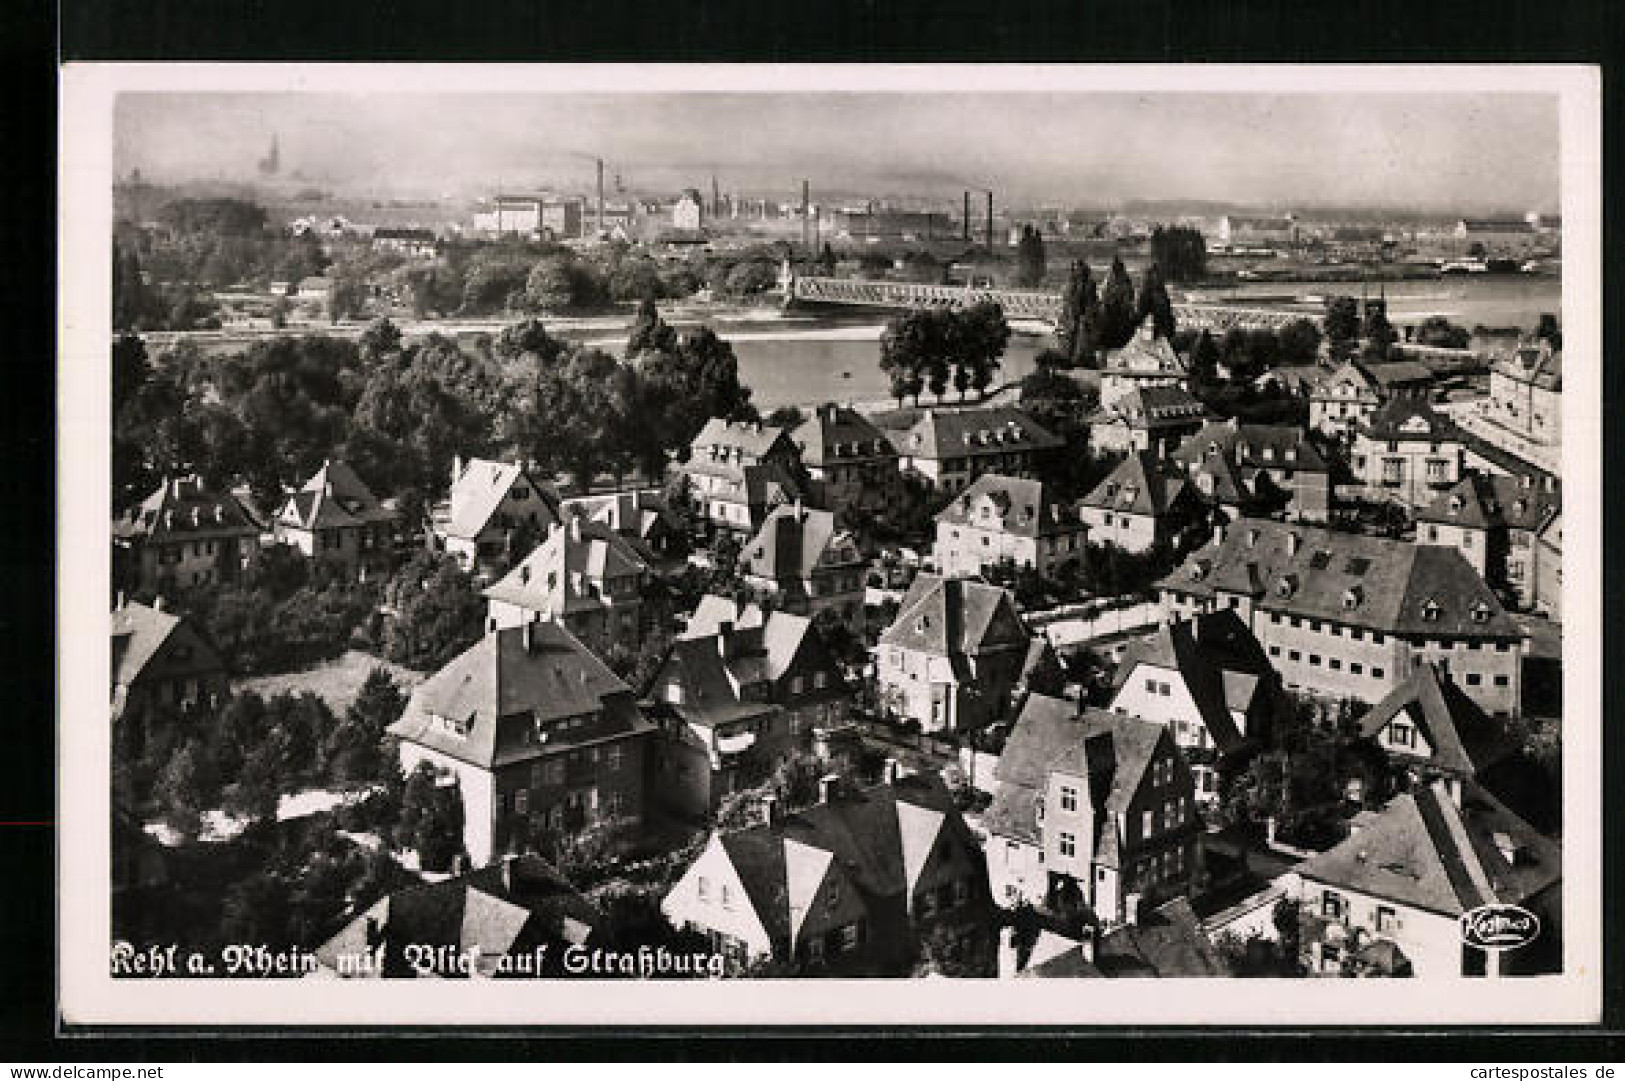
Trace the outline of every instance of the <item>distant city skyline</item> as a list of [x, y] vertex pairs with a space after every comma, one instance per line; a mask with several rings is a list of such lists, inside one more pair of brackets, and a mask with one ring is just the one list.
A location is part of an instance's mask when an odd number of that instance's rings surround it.
[[817, 193], [911, 196], [956, 207], [962, 189], [994, 188], [999, 206], [1115, 206], [1140, 200], [1214, 202], [1283, 210], [1306, 206], [1453, 212], [1559, 209], [1558, 123], [1555, 95], [1101, 93], [1050, 94], [715, 93], [490, 95], [159, 93], [124, 94], [115, 109], [114, 169], [122, 177], [133, 169], [158, 182], [262, 180], [258, 166], [276, 138], [281, 176], [351, 195], [468, 197], [547, 186], [586, 192], [594, 180], [594, 155], [631, 193], [670, 193], [692, 186], [708, 191], [713, 173], [722, 191], [793, 201], [805, 176]]

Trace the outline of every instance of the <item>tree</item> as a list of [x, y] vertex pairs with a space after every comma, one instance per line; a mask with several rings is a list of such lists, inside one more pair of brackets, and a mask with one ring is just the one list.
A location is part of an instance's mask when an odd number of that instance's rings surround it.
[[793, 405], [787, 405], [776, 408], [767, 416], [765, 423], [771, 426], [781, 427], [789, 431], [793, 431], [801, 426], [807, 419], [806, 414], [799, 408]]
[[422, 869], [441, 872], [449, 870], [456, 857], [463, 852], [464, 807], [458, 782], [442, 785], [433, 766], [423, 761], [408, 775], [402, 795], [400, 817], [394, 831], [395, 846], [416, 850]]
[[384, 625], [383, 646], [388, 659], [421, 668], [438, 668], [478, 640], [482, 633], [486, 606], [469, 578], [453, 560], [422, 551], [401, 567], [383, 588], [382, 600], [389, 613]]
[[1147, 269], [1143, 278], [1138, 301], [1135, 320], [1138, 324], [1150, 319], [1157, 337], [1171, 340], [1175, 332], [1175, 322], [1172, 304], [1158, 264], [1153, 262]]
[[1132, 282], [1120, 257], [1114, 257], [1101, 298], [1099, 347], [1110, 350], [1120, 348], [1130, 340], [1136, 327], [1136, 305]]
[[1429, 316], [1415, 330], [1415, 341], [1419, 344], [1443, 348], [1462, 349], [1467, 347], [1470, 341], [1470, 334], [1467, 329], [1453, 324], [1445, 316]]
[[155, 304], [144, 275], [138, 253], [134, 246], [125, 246], [114, 242], [112, 265], [113, 275], [112, 292], [113, 326], [114, 331], [138, 329], [150, 320]]
[[193, 737], [185, 742], [159, 775], [155, 785], [154, 797], [171, 827], [184, 836], [195, 836], [200, 829], [202, 812], [217, 805], [219, 791], [219, 780], [210, 751], [200, 737]]
[[553, 312], [567, 310], [576, 306], [579, 302], [576, 289], [577, 279], [572, 262], [564, 257], [552, 257], [538, 261], [532, 268], [526, 280], [524, 295], [525, 308], [532, 311]]
[[652, 299], [645, 298], [640, 303], [630, 331], [624, 355], [629, 360], [634, 359], [647, 352], [676, 352], [678, 344], [677, 333], [660, 318], [657, 307]]
[[329, 285], [328, 310], [330, 321], [335, 324], [343, 320], [360, 318], [364, 311], [368, 295], [368, 290], [364, 280], [357, 274], [348, 270], [338, 274], [332, 278]]
[[386, 669], [376, 666], [368, 675], [355, 699], [347, 709], [342, 723], [334, 728], [327, 742], [326, 756], [330, 778], [338, 784], [371, 784], [381, 779], [386, 770], [394, 770], [393, 755], [387, 754], [387, 727], [401, 715], [407, 701]]
[[1540, 314], [1535, 338], [1548, 342], [1554, 350], [1562, 350], [1562, 337], [1561, 326], [1555, 313], [1545, 312]]
[[1090, 269], [1082, 260], [1072, 262], [1066, 287], [1063, 293], [1062, 307], [1056, 331], [1056, 338], [1062, 352], [1068, 359], [1070, 367], [1093, 367], [1095, 354], [1099, 347], [1098, 340], [1100, 305]]
[[1379, 361], [1387, 359], [1398, 335], [1388, 320], [1385, 303], [1367, 303], [1364, 313], [1362, 333], [1365, 343], [1365, 354], [1368, 358]]
[[1207, 273], [1205, 240], [1199, 230], [1185, 226], [1159, 227], [1153, 230], [1150, 241], [1151, 257], [1155, 264], [1161, 267], [1168, 280], [1176, 282], [1193, 282], [1202, 280]]
[[360, 357], [369, 365], [375, 365], [398, 354], [402, 343], [401, 331], [387, 318], [378, 318], [371, 322], [363, 332], [359, 340]]
[[1354, 298], [1346, 296], [1326, 297], [1323, 330], [1334, 357], [1341, 359], [1346, 358], [1352, 352], [1360, 333], [1360, 321], [1357, 303]]
[[1287, 365], [1305, 365], [1314, 363], [1318, 355], [1322, 337], [1320, 329], [1310, 319], [1298, 319], [1287, 324], [1277, 332], [1280, 362]]
[[1017, 266], [1015, 280], [1019, 286], [1031, 288], [1040, 285], [1044, 280], [1046, 269], [1045, 247], [1041, 234], [1031, 226], [1023, 226], [1018, 243], [1016, 257]]
[[111, 370], [112, 388], [111, 409], [115, 422], [127, 403], [133, 400], [152, 378], [153, 374], [143, 338], [132, 334], [122, 334], [113, 343], [111, 353]]

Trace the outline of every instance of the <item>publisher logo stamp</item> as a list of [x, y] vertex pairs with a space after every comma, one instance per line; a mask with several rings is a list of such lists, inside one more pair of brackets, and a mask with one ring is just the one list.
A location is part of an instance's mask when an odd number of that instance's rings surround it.
[[1462, 940], [1467, 944], [1480, 949], [1495, 951], [1513, 950], [1533, 942], [1540, 935], [1541, 923], [1537, 915], [1516, 905], [1502, 904], [1491, 904], [1478, 907], [1462, 915], [1460, 922]]

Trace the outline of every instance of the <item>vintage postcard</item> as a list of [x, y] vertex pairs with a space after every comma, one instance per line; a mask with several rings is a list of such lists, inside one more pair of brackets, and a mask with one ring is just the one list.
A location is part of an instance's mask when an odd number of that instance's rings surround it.
[[67, 1026], [1253, 1025], [1585, 1023], [1600, 1019], [1600, 78], [1572, 67], [1259, 67], [90, 65], [63, 69], [60, 466], [60, 762], [60, 1010]]

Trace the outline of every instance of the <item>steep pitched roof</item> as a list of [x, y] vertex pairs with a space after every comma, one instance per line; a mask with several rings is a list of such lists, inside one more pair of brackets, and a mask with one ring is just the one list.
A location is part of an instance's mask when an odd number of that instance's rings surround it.
[[916, 886], [928, 854], [947, 838], [953, 838], [962, 852], [973, 853], [976, 847], [943, 782], [934, 776], [911, 773], [892, 782], [854, 791], [840, 785], [829, 800], [785, 816], [777, 825], [762, 824], [720, 834], [721, 843], [759, 919], [772, 939], [792, 940], [797, 923], [792, 914], [793, 897], [809, 888], [792, 882], [793, 871], [799, 879], [810, 878], [814, 853], [823, 852], [869, 900], [905, 902]]
[[995, 407], [982, 409], [946, 410], [929, 410], [900, 439], [899, 450], [912, 456], [929, 459], [1008, 453], [1013, 450], [1043, 451], [1060, 447], [1065, 442], [1049, 432], [1023, 411], [1012, 407]]
[[791, 438], [800, 450], [803, 464], [819, 466], [845, 458], [893, 455], [895, 451], [886, 436], [867, 418], [853, 409], [827, 402], [818, 408], [811, 417], [793, 431]]
[[1190, 483], [1179, 470], [1149, 451], [1128, 454], [1081, 502], [1081, 506], [1098, 509], [1158, 517], [1164, 515], [1190, 489]]
[[1030, 636], [1021, 621], [1009, 592], [978, 580], [942, 577], [923, 573], [915, 577], [903, 599], [896, 617], [880, 638], [880, 644], [918, 650], [942, 656], [972, 654], [1005, 645], [1024, 644]]
[[1205, 598], [1224, 591], [1252, 596], [1259, 608], [1407, 635], [1523, 637], [1523, 629], [1505, 611], [1493, 592], [1458, 550], [1243, 516], [1188, 557], [1180, 567], [1158, 583], [1160, 588]]
[[531, 611], [560, 615], [588, 608], [603, 607], [607, 602], [599, 588], [609, 581], [646, 574], [648, 565], [625, 537], [605, 522], [572, 516], [567, 525], [552, 526], [543, 541], [504, 577], [483, 591], [485, 597], [517, 605]]
[[1134, 923], [1121, 925], [1102, 937], [1096, 946], [1094, 961], [1084, 960], [1081, 945], [1025, 969], [1020, 975], [1029, 977], [1186, 978], [1220, 977], [1232, 975], [1228, 966], [1185, 897], [1170, 900]]
[[560, 506], [561, 516], [576, 514], [593, 521], [601, 522], [624, 535], [647, 540], [662, 521], [670, 525], [671, 511], [663, 494], [648, 488], [597, 495], [578, 496], [563, 500]]
[[285, 503], [279, 516], [285, 523], [309, 530], [392, 521], [397, 515], [382, 504], [346, 462], [329, 460]]
[[154, 542], [232, 537], [258, 537], [259, 529], [231, 493], [207, 491], [196, 476], [164, 479], [159, 488], [140, 503], [112, 521], [111, 534], [114, 539], [143, 539]]
[[1458, 431], [1456, 424], [1446, 416], [1436, 411], [1424, 400], [1412, 397], [1396, 397], [1381, 405], [1359, 428], [1362, 433], [1373, 439], [1424, 439], [1437, 441], [1456, 438]]
[[809, 579], [826, 555], [840, 563], [862, 562], [851, 532], [837, 529], [834, 512], [808, 508], [798, 503], [778, 506], [766, 517], [757, 533], [749, 540], [740, 553], [741, 570], [745, 573], [779, 582]]
[[1435, 378], [1433, 369], [1418, 361], [1412, 360], [1392, 360], [1388, 361], [1363, 361], [1363, 366], [1375, 382], [1384, 389], [1410, 386], [1430, 382]]
[[1085, 779], [1089, 802], [1097, 810], [1097, 857], [1112, 862], [1117, 844], [1114, 819], [1127, 811], [1161, 740], [1168, 738], [1162, 725], [1089, 707], [1082, 710], [1070, 700], [1035, 694], [1028, 696], [1006, 742], [995, 772], [998, 788], [983, 820], [992, 833], [1036, 843], [1040, 836], [1036, 810], [1052, 771]]
[[183, 660], [173, 651], [165, 658], [162, 670], [166, 676], [172, 674], [220, 672], [222, 668], [219, 656], [181, 617], [134, 602], [128, 602], [111, 613], [110, 639], [111, 681], [113, 687], [127, 687], [136, 683], [170, 642], [194, 646], [193, 657]]
[[1378, 384], [1371, 374], [1355, 361], [1348, 360], [1325, 372], [1313, 383], [1311, 390], [1312, 396], [1319, 398], [1333, 398], [1332, 389], [1340, 385], [1351, 384], [1361, 389], [1358, 397], [1373, 400], [1377, 397]]
[[1447, 524], [1477, 529], [1501, 527], [1538, 532], [1562, 512], [1561, 480], [1530, 472], [1520, 476], [1468, 474], [1458, 483], [1416, 514], [1417, 522]]
[[986, 527], [981, 519], [972, 515], [985, 497], [993, 502], [1000, 530], [1010, 534], [1032, 538], [1047, 536], [1071, 527], [1075, 522], [1071, 507], [1047, 498], [1043, 482], [994, 474], [983, 474], [945, 506], [935, 518], [938, 523]]
[[1327, 468], [1326, 462], [1301, 428], [1290, 425], [1246, 424], [1232, 418], [1225, 421], [1212, 421], [1182, 441], [1171, 457], [1189, 466], [1197, 465], [1213, 456], [1222, 457], [1242, 466], [1269, 468], [1289, 468], [1297, 471], [1324, 472]]
[[[538, 722], [603, 713], [590, 739], [650, 732], [653, 727], [638, 714], [630, 688], [557, 622], [534, 622], [523, 627], [494, 630], [414, 689], [402, 717], [389, 727], [390, 733], [486, 769], [567, 748], [567, 743], [549, 742], [546, 747], [525, 741], [515, 743], [499, 738], [498, 720], [524, 714]], [[437, 717], [467, 725], [466, 735], [456, 735], [437, 722]]]
[[1206, 415], [1205, 406], [1187, 390], [1179, 385], [1141, 387], [1122, 394], [1091, 417], [1092, 422], [1104, 424], [1123, 423], [1132, 428], [1144, 428], [1149, 430], [1184, 427]]
[[1247, 713], [1260, 689], [1268, 685], [1274, 673], [1260, 644], [1234, 610], [1223, 609], [1174, 623], [1162, 623], [1151, 637], [1130, 643], [1114, 674], [1114, 685], [1120, 689], [1133, 677], [1138, 665], [1147, 664], [1179, 672], [1219, 753], [1227, 755], [1245, 743], [1231, 716], [1231, 710]]
[[1420, 729], [1433, 751], [1430, 762], [1442, 768], [1471, 776], [1497, 762], [1511, 750], [1504, 727], [1490, 717], [1450, 679], [1430, 663], [1422, 665], [1359, 720], [1360, 735], [1374, 739], [1391, 721], [1402, 716]]
[[691, 461], [709, 459], [711, 447], [741, 453], [746, 459], [759, 460], [768, 454], [787, 434], [783, 427], [748, 421], [733, 422], [711, 417], [691, 443], [692, 453]]
[[1516, 380], [1547, 390], [1562, 390], [1562, 352], [1552, 348], [1551, 344], [1544, 340], [1523, 343], [1508, 356], [1497, 363], [1496, 368], [1499, 372]]
[[1133, 337], [1121, 348], [1108, 351], [1102, 364], [1102, 374], [1124, 376], [1145, 375], [1186, 376], [1186, 365], [1166, 338], [1155, 334], [1148, 319]]
[[735, 630], [761, 626], [765, 620], [765, 615], [761, 607], [752, 602], [743, 604], [731, 597], [713, 594], [703, 596], [679, 638], [709, 637], [715, 634], [720, 624], [724, 622], [732, 624]]
[[[773, 706], [751, 690], [762, 683], [776, 684], [786, 677], [804, 654], [802, 672], [821, 670], [830, 676], [830, 688], [844, 689], [844, 680], [836, 664], [821, 647], [811, 618], [777, 610], [763, 617], [761, 610], [752, 605], [741, 613], [725, 598], [709, 598], [711, 605], [702, 604], [703, 616], [698, 612], [684, 635], [674, 642], [649, 686], [675, 682], [684, 689], [683, 702], [662, 705], [692, 723], [710, 727], [773, 710]], [[744, 621], [723, 633], [722, 627], [732, 613], [743, 614]]]
[[484, 530], [512, 487], [522, 481], [528, 484], [541, 498], [556, 523], [558, 519], [558, 506], [556, 498], [534, 478], [528, 476], [523, 466], [517, 463], [501, 462], [476, 458], [468, 461], [453, 483], [450, 498], [450, 517], [446, 527], [449, 535], [461, 538], [475, 538]]
[[[1442, 781], [1397, 796], [1354, 835], [1297, 867], [1296, 872], [1304, 879], [1454, 917], [1486, 903], [1522, 903], [1561, 879], [1561, 849], [1471, 781], [1462, 783], [1462, 806], [1456, 806]], [[1509, 862], [1502, 847], [1515, 851]]]
[[494, 969], [501, 957], [522, 953], [542, 944], [585, 945], [600, 933], [605, 917], [549, 864], [536, 856], [524, 855], [441, 882], [396, 890], [356, 917], [315, 952], [320, 962], [335, 969], [341, 956], [357, 956], [381, 944], [385, 947], [384, 975], [408, 975], [411, 965], [405, 953], [408, 947], [450, 948], [462, 952], [477, 951], [484, 966]]

